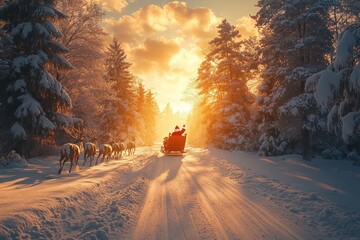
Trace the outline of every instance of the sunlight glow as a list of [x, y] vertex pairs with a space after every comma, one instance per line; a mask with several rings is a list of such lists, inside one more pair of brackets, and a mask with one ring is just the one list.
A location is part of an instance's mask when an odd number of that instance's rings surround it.
[[[141, 1], [127, 1], [129, 6], [123, 9], [123, 13], [107, 15], [105, 19], [106, 30], [122, 41], [129, 60], [132, 64], [131, 71], [142, 80], [145, 87], [151, 89], [155, 94], [156, 101], [161, 109], [169, 102], [173, 110], [188, 113], [192, 111], [192, 103], [183, 101], [189, 84], [197, 77], [198, 69], [206, 54], [209, 41], [217, 35], [217, 27], [223, 16], [216, 9], [221, 9], [225, 5], [217, 3], [202, 3], [197, 1], [191, 2], [176, 1], [164, 3], [156, 0], [150, 5]], [[246, 15], [240, 15], [237, 10], [231, 20], [243, 33], [244, 37], [259, 35], [254, 28], [254, 20]], [[247, 14], [255, 3], [237, 4], [245, 7]], [[250, 87], [255, 93], [257, 83]], [[114, 0], [108, 0], [104, 3], [109, 3]]]
[[[174, 112], [178, 112], [182, 114], [187, 114], [191, 113], [192, 109], [193, 109], [193, 105], [189, 103], [187, 103], [183, 101], [178, 101], [180, 102], [174, 102], [170, 103], [171, 107], [174, 111]], [[162, 103], [158, 105], [162, 111], [165, 107], [166, 105], [166, 103]]]

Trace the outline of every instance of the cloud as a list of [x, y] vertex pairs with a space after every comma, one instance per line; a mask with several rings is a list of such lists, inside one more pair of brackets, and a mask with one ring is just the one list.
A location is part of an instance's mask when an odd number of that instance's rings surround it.
[[222, 20], [216, 16], [213, 11], [207, 8], [190, 8], [185, 2], [173, 1], [162, 6], [148, 5], [141, 8], [131, 14], [122, 16], [118, 18], [109, 18], [105, 19], [105, 24], [106, 30], [120, 40], [128, 57], [128, 61], [132, 63], [131, 70], [134, 74], [143, 80], [145, 86], [157, 92], [156, 98], [160, 105], [170, 102], [176, 102], [176, 105], [187, 105], [180, 100], [183, 98], [183, 93], [187, 87], [189, 82], [196, 77], [198, 68], [203, 59], [203, 49], [208, 48], [208, 42], [217, 35], [217, 27]]
[[[180, 49], [185, 49], [185, 52], [198, 56], [203, 54], [202, 49], [206, 48], [208, 43], [217, 33], [216, 27], [220, 21], [210, 9], [206, 8], [189, 8], [185, 2], [173, 1], [162, 6], [148, 5], [141, 8], [129, 15], [124, 15], [117, 19], [111, 18], [105, 19], [106, 29], [122, 42], [127, 48], [126, 53], [128, 54], [130, 62], [133, 64], [132, 69], [134, 73], [143, 75], [152, 71], [158, 71], [162, 73], [169, 71], [170, 62], [173, 58], [182, 60], [186, 63], [190, 62], [189, 56], [185, 57], [184, 53], [177, 55]], [[184, 64], [179, 62], [177, 67], [172, 68], [172, 71], [182, 74], [190, 69], [193, 74], [198, 65], [192, 65]], [[184, 56], [183, 60], [180, 56]]]
[[137, 44], [139, 40], [144, 38], [153, 34], [160, 33], [167, 29], [165, 17], [161, 8], [155, 5], [149, 5], [142, 8], [130, 15], [125, 15], [116, 20], [117, 19], [109, 18], [105, 19], [104, 21], [106, 25], [107, 31], [113, 33], [120, 41], [130, 43]]
[[89, 1], [94, 1], [100, 4], [104, 9], [106, 11], [113, 13], [120, 13], [130, 2], [134, 2], [130, 0], [86, 0]]
[[214, 13], [210, 9], [201, 7], [192, 9], [187, 6], [185, 2], [172, 1], [174, 2], [169, 3], [164, 6], [164, 10], [166, 13], [169, 19], [173, 19], [173, 21], [179, 28], [184, 34], [200, 39], [208, 39], [214, 36], [216, 32], [216, 26], [220, 23], [220, 19], [216, 17]]
[[216, 33], [216, 27], [220, 21], [210, 9], [204, 8], [197, 8], [191, 9], [183, 2], [173, 1], [161, 7], [154, 5], [148, 5], [129, 15], [122, 16], [118, 19], [109, 18], [105, 20], [107, 30], [112, 33], [123, 42], [138, 44], [142, 37], [153, 37], [161, 33], [166, 35], [175, 37], [180, 35], [184, 38], [192, 38], [200, 42], [204, 40], [211, 39]]
[[236, 27], [239, 31], [243, 39], [244, 38], [248, 38], [252, 36], [257, 37], [259, 37], [259, 33], [257, 28], [256, 27], [256, 21], [249, 16], [244, 16], [237, 20]]
[[176, 42], [172, 40], [156, 39], [151, 39], [147, 38], [141, 46], [134, 48], [130, 51], [130, 58], [133, 63], [132, 70], [137, 73], [140, 74], [152, 71], [153, 70], [159, 71], [161, 72], [168, 71], [170, 66], [169, 63], [172, 57], [179, 52], [180, 46]]

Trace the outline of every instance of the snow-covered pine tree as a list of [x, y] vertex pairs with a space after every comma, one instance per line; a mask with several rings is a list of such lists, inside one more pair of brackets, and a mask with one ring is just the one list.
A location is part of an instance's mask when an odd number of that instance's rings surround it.
[[335, 61], [329, 65], [327, 69], [315, 74], [308, 79], [306, 83], [306, 89], [313, 92], [317, 103], [323, 107], [330, 110], [327, 119], [327, 124], [329, 131], [341, 136], [345, 143], [354, 148], [355, 152], [351, 153], [355, 165], [360, 166], [360, 159], [359, 155], [360, 151], [360, 23], [349, 25], [339, 36], [339, 42], [336, 51]]
[[105, 65], [106, 69], [105, 81], [110, 82], [114, 97], [110, 102], [104, 102], [105, 105], [111, 105], [103, 107], [109, 110], [109, 111], [103, 113], [101, 118], [109, 120], [101, 124], [103, 129], [111, 129], [112, 132], [105, 131], [104, 134], [110, 135], [124, 133], [128, 133], [132, 135], [136, 134], [136, 126], [134, 125], [135, 111], [135, 103], [134, 76], [129, 72], [130, 64], [126, 60], [126, 55], [119, 42], [115, 37], [112, 42], [108, 47], [107, 52], [107, 56]]
[[110, 89], [109, 87], [106, 98], [100, 98], [99, 100], [101, 107], [99, 117], [99, 129], [98, 133], [99, 137], [99, 140], [103, 142], [107, 142], [114, 139], [110, 139], [114, 136], [123, 133], [127, 132], [125, 131], [120, 131], [120, 127], [119, 124], [121, 120], [121, 116], [117, 113], [117, 108], [118, 104], [122, 101], [116, 96], [116, 94], [111, 87]]
[[[74, 119], [60, 113], [63, 110], [71, 106], [71, 101], [69, 96], [60, 83], [55, 77], [50, 74], [48, 70], [50, 66], [60, 69], [71, 69], [72, 65], [61, 55], [69, 50], [55, 40], [63, 35], [55, 26], [52, 21], [66, 17], [63, 13], [56, 9], [54, 0], [18, 0], [16, 1], [6, 1], [6, 4], [0, 8], [0, 19], [5, 23], [2, 29], [11, 37], [14, 45], [14, 53], [9, 57], [10, 65], [10, 73], [6, 80], [6, 88], [7, 100], [5, 104], [6, 113], [9, 118], [8, 129], [12, 140], [21, 140], [26, 139], [30, 142], [35, 137], [44, 135], [51, 131], [55, 130], [57, 126], [65, 124], [65, 125], [74, 124]], [[24, 153], [23, 149], [16, 149], [17, 152]], [[76, 123], [80, 123], [80, 119], [76, 119]]]
[[157, 104], [155, 100], [153, 92], [151, 90], [147, 90], [145, 94], [145, 108], [143, 109], [143, 113], [145, 125], [145, 145], [150, 146], [154, 144], [156, 137], [156, 127], [157, 129], [156, 119], [159, 114], [159, 109]]
[[137, 140], [137, 143], [142, 142], [140, 143], [144, 143], [146, 138], [146, 131], [145, 129], [147, 124], [145, 119], [144, 112], [145, 109], [147, 104], [145, 101], [145, 96], [146, 92], [143, 84], [140, 82], [136, 88], [135, 106], [135, 113], [134, 111], [136, 121], [134, 125], [136, 130], [137, 130], [140, 139]]
[[342, 30], [349, 25], [360, 21], [360, 1], [356, 0], [331, 0], [330, 5], [329, 12], [330, 16], [328, 24], [329, 24], [329, 28], [332, 32], [335, 39], [334, 43], [335, 43], [334, 47], [336, 47], [337, 43], [337, 41]]
[[228, 149], [244, 149], [246, 144], [246, 128], [250, 115], [250, 106], [253, 102], [253, 96], [250, 92], [247, 86], [247, 82], [250, 78], [251, 71], [249, 70], [245, 55], [241, 48], [243, 43], [239, 41], [240, 36], [239, 32], [224, 19], [218, 27], [218, 36], [209, 42], [211, 51], [207, 55], [206, 59], [199, 68], [197, 81], [197, 85], [200, 95], [205, 99], [208, 110], [207, 115], [209, 131], [209, 141], [218, 147]]
[[[6, 115], [5, 110], [6, 94], [7, 96], [6, 90], [8, 81], [10, 66], [8, 58], [11, 56], [13, 50], [13, 46], [10, 38], [4, 30], [0, 30], [0, 144], [0, 155], [3, 149], [4, 151], [3, 146], [6, 142], [8, 138], [6, 129], [8, 118]], [[3, 24], [1, 21], [0, 25], [2, 26]]]
[[[331, 34], [327, 27], [329, 2], [321, 0], [306, 0], [302, 1], [294, 0], [279, 1], [273, 0], [261, 0], [257, 2], [260, 9], [256, 16], [257, 24], [263, 35], [260, 48], [261, 60], [264, 69], [261, 75], [262, 81], [259, 90], [261, 97], [257, 100], [261, 107], [260, 113], [263, 117], [263, 123], [260, 127], [262, 133], [260, 152], [266, 155], [273, 155], [284, 154], [288, 148], [299, 147], [304, 143], [308, 143], [310, 135], [307, 127], [308, 123], [308, 111], [314, 102], [311, 94], [303, 92], [306, 79], [314, 73], [324, 68], [327, 63], [326, 57], [332, 50]], [[308, 152], [309, 146], [303, 146], [304, 155]]]

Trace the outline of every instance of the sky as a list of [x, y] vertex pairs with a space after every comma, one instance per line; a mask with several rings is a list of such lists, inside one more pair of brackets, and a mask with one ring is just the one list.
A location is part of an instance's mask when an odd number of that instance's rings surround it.
[[197, 77], [197, 70], [204, 58], [204, 53], [208, 47], [208, 42], [217, 35], [217, 27], [222, 19], [226, 18], [230, 23], [238, 28], [243, 37], [254, 36], [258, 34], [254, 28], [254, 21], [248, 16], [255, 14], [257, 10], [256, 5], [257, 0], [198, 0], [176, 1], [154, 0], [98, 0], [103, 6], [107, 13], [104, 20], [104, 25], [107, 32], [120, 40], [131, 64], [131, 72], [142, 80], [145, 86], [154, 92], [161, 110], [168, 102], [175, 111], [188, 112], [193, 108], [191, 103], [184, 101], [184, 94], [191, 86], [191, 82]]

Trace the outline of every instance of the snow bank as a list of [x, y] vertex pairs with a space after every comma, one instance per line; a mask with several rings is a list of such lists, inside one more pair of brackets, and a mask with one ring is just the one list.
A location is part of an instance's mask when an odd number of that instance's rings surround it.
[[0, 160], [0, 168], [24, 168], [28, 167], [28, 164], [24, 157], [23, 159], [18, 153], [16, 153], [14, 150], [10, 151], [6, 158], [5, 157], [1, 157]]
[[[157, 156], [139, 155], [135, 157], [128, 157], [119, 161], [114, 161], [89, 168], [88, 172], [83, 169], [80, 173], [57, 176], [47, 176], [47, 181], [37, 188], [32, 187], [29, 191], [43, 191], [47, 197], [21, 207], [26, 209], [8, 211], [5, 218], [0, 221], [0, 240], [22, 239], [119, 239], [126, 235], [130, 225], [137, 217], [141, 209], [141, 205], [147, 189], [147, 184], [154, 167], [153, 163]], [[10, 209], [20, 206], [9, 206]], [[143, 159], [138, 162], [138, 158]]]
[[[279, 181], [257, 173], [250, 168], [244, 169], [230, 163], [226, 160], [221, 160], [217, 158], [210, 158], [204, 154], [203, 161], [210, 161], [212, 165], [220, 168], [226, 176], [240, 184], [245, 188], [247, 192], [257, 195], [257, 198], [263, 198], [281, 207], [285, 207], [289, 212], [304, 220], [308, 225], [317, 231], [322, 233], [327, 237], [324, 239], [359, 239], [360, 233], [360, 214], [357, 212], [345, 210], [318, 194], [310, 192], [305, 192], [297, 188]], [[255, 158], [253, 161], [257, 161]]]
[[[111, 192], [108, 188], [112, 182], [108, 182], [96, 185], [86, 191], [80, 191], [74, 195], [70, 196], [66, 196], [62, 198], [58, 197], [52, 204], [18, 214], [9, 218], [0, 224], [0, 239], [77, 239], [116, 239], [110, 235], [113, 231], [123, 227], [127, 221], [134, 217], [132, 210], [141, 200], [145, 185], [145, 180], [140, 178], [135, 180], [132, 184], [125, 188], [115, 192]], [[110, 199], [104, 199], [109, 193], [113, 197]], [[70, 238], [74, 233], [76, 231], [76, 237]], [[94, 211], [94, 215], [89, 214]], [[98, 208], [97, 204], [102, 205]], [[69, 236], [69, 238], [64, 237]]]

